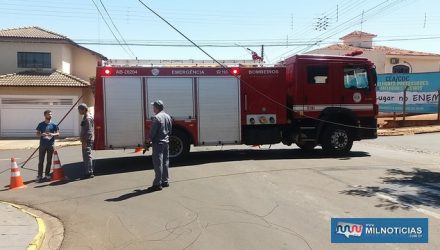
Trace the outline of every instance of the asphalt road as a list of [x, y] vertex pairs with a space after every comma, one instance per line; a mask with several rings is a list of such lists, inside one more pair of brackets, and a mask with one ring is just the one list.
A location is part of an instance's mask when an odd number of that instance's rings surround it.
[[[197, 148], [187, 161], [173, 165], [171, 186], [160, 192], [146, 193], [145, 189], [151, 184], [154, 174], [149, 156], [142, 156], [131, 151], [96, 151], [96, 178], [87, 180], [76, 179], [82, 174], [79, 147], [68, 147], [59, 149], [59, 155], [65, 171], [71, 181], [57, 184], [30, 182], [36, 175], [36, 158], [21, 172], [28, 185], [28, 189], [0, 192], [0, 199], [28, 205], [40, 209], [61, 219], [65, 228], [65, 236], [62, 249], [397, 249], [440, 249], [440, 210], [440, 133], [401, 137], [386, 137], [371, 141], [357, 142], [349, 156], [341, 158], [329, 158], [319, 150], [307, 154], [297, 148], [278, 145], [272, 147], [252, 148], [244, 146], [217, 148]], [[330, 244], [330, 221], [331, 217], [429, 218], [429, 244]], [[9, 157], [16, 156], [20, 164], [32, 150], [0, 151], [0, 171], [9, 169]], [[9, 171], [0, 175], [1, 187], [9, 183]]]

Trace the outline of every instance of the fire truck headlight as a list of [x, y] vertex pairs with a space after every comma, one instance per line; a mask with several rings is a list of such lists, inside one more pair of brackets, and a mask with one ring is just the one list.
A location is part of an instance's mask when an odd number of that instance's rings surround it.
[[250, 124], [254, 125], [255, 123], [255, 119], [254, 118], [250, 118], [249, 123], [250, 121]]
[[259, 119], [259, 122], [262, 124], [266, 124], [268, 121], [266, 117], [265, 116], [261, 116]]
[[270, 117], [269, 121], [271, 124], [275, 124], [275, 118], [274, 117]]

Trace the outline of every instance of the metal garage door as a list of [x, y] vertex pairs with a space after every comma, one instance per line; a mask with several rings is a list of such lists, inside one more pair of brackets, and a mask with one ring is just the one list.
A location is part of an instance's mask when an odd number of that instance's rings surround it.
[[[37, 127], [38, 123], [44, 120], [43, 112], [48, 109], [53, 111], [53, 122], [58, 123], [68, 111], [73, 103], [74, 97], [59, 97], [55, 98], [48, 96], [25, 97], [21, 96], [0, 96], [0, 137], [35, 137], [35, 128]], [[66, 118], [60, 126], [60, 132], [62, 137], [77, 136], [79, 135], [79, 126], [78, 121], [79, 117], [78, 113], [74, 109]]]

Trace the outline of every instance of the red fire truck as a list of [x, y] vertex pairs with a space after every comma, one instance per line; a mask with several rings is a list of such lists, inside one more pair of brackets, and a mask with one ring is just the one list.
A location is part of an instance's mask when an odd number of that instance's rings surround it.
[[243, 66], [227, 68], [219, 67], [97, 67], [95, 106], [95, 150], [144, 147], [149, 133], [153, 111], [150, 103], [158, 98], [165, 103], [165, 111], [173, 117], [173, 129], [170, 141], [170, 156], [177, 158], [187, 156], [191, 145], [198, 146], [238, 144], [255, 145], [283, 143], [287, 145], [296, 144], [302, 149], [311, 150], [320, 144], [325, 152], [340, 154], [349, 152], [354, 141], [377, 138], [376, 74], [374, 65], [365, 58], [345, 56], [297, 55], [287, 59], [278, 67]]

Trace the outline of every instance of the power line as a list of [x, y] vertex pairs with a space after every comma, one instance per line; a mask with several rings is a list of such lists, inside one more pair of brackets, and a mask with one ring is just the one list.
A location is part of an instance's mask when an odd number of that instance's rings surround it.
[[99, 0], [106, 13], [110, 20], [112, 24], [115, 29], [126, 46], [130, 52], [133, 56], [135, 58], [137, 58], [133, 51], [131, 49], [128, 45], [124, 38], [115, 24], [112, 19], [108, 11], [107, 10], [107, 9], [103, 3], [102, 0]]
[[118, 43], [123, 49], [127, 54], [130, 54], [127, 50], [122, 44], [114, 33], [110, 26], [104, 17], [102, 13], [97, 5], [94, 0], [91, 0], [99, 13], [104, 21], [109, 30]]
[[[331, 41], [321, 42], [321, 40], [319, 40], [306, 43], [289, 43], [287, 44], [284, 42], [268, 44], [263, 43], [247, 44], [213, 44], [215, 43], [207, 44], [198, 44], [199, 47], [205, 47], [228, 48], [253, 47], [260, 48], [263, 44], [265, 48], [266, 47], [281, 47], [290, 46], [294, 47], [313, 46], [319, 42], [319, 44], [335, 44], [339, 42], [335, 41]], [[135, 46], [152, 47], [196, 47], [192, 44], [166, 43], [143, 43], [129, 42], [125, 45]], [[374, 42], [404, 41], [430, 40], [435, 40], [440, 39], [440, 36], [432, 36], [428, 37], [401, 38], [381, 39], [375, 39]], [[120, 44], [116, 42], [77, 42], [77, 44], [84, 45], [107, 45], [111, 46], [118, 45]]]
[[[313, 47], [319, 44], [321, 44], [326, 40], [331, 37], [347, 29], [352, 27], [354, 23], [357, 23], [357, 19], [364, 15], [360, 14], [356, 16], [353, 16], [355, 17], [349, 19], [337, 26], [333, 28], [328, 30], [319, 36], [315, 37], [314, 39], [310, 41], [311, 44], [300, 50], [290, 50], [282, 54], [277, 58], [281, 58], [281, 57], [287, 54], [289, 54], [295, 51], [293, 54], [303, 53], [304, 52], [309, 50]], [[369, 13], [378, 8], [384, 5], [390, 1], [386, 0], [372, 7], [366, 11], [363, 12], [365, 13]], [[379, 10], [376, 14], [379, 13], [385, 9], [390, 7], [390, 6], [395, 4], [399, 1], [394, 1]], [[325, 34], [331, 34], [324, 38], [321, 37], [325, 35]]]

